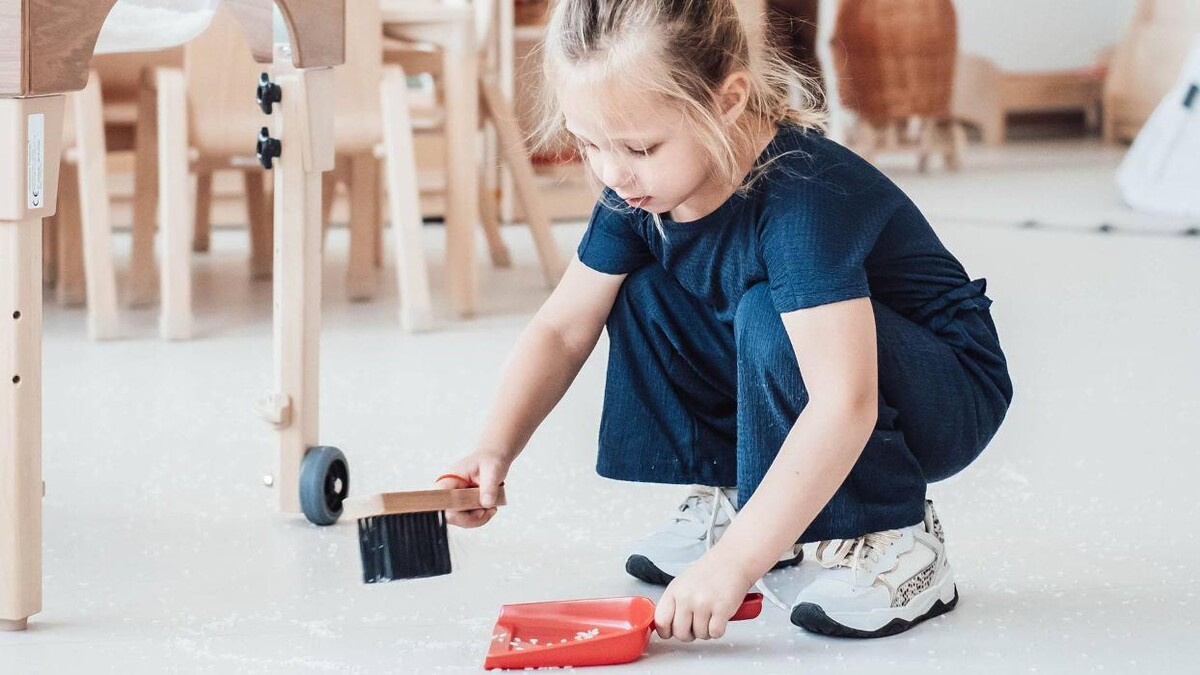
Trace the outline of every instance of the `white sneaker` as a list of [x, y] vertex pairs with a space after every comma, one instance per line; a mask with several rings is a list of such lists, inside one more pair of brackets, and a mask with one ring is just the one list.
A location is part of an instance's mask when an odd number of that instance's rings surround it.
[[818, 545], [815, 558], [824, 568], [813, 582], [801, 591], [792, 607], [791, 622], [811, 632], [838, 637], [881, 637], [903, 632], [920, 622], [952, 610], [959, 601], [953, 574], [946, 557], [943, 532], [931, 502], [927, 502], [923, 523], [901, 529], [868, 534], [857, 539], [824, 541]]
[[[626, 562], [626, 571], [634, 577], [652, 584], [667, 585], [716, 543], [725, 532], [736, 512], [737, 489], [695, 486], [674, 515], [667, 527], [637, 543]], [[801, 545], [797, 543], [783, 554], [773, 570], [798, 564], [803, 556]]]

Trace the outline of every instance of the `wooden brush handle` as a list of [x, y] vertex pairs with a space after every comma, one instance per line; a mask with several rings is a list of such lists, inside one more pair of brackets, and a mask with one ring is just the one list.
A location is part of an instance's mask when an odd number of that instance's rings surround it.
[[[405, 513], [470, 510], [482, 508], [479, 495], [480, 491], [478, 487], [457, 489], [441, 489], [385, 493], [355, 500], [348, 500], [345, 505], [346, 514], [359, 518]], [[506, 504], [505, 488], [501, 484], [497, 496], [497, 506]]]

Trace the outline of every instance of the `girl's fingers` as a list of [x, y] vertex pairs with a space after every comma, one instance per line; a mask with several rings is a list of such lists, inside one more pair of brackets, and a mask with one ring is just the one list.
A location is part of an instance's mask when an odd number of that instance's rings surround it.
[[478, 509], [467, 511], [447, 512], [447, 522], [453, 525], [464, 528], [472, 528], [479, 527], [487, 523], [496, 513], [498, 509], [494, 508], [488, 509]]
[[710, 638], [709, 627], [711, 616], [708, 612], [699, 611], [694, 613], [691, 627], [693, 635], [698, 639], [706, 640]]
[[495, 506], [498, 498], [498, 491], [500, 483], [504, 480], [504, 468], [486, 463], [479, 467], [480, 502], [483, 507], [490, 508]]
[[719, 618], [718, 614], [713, 614], [709, 621], [708, 634], [711, 639], [719, 639], [724, 635], [728, 622]]
[[672, 594], [666, 593], [660, 600], [656, 607], [655, 614], [655, 618], [656, 630], [660, 638], [669, 639], [672, 635], [672, 622], [674, 618], [675, 608], [675, 602]]
[[684, 609], [677, 609], [675, 613], [671, 626], [674, 637], [684, 642], [690, 642], [695, 639], [692, 632], [693, 614], [691, 611]]

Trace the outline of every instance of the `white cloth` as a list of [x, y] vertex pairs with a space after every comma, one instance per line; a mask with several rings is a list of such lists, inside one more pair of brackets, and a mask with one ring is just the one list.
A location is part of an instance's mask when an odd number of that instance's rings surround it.
[[1137, 210], [1157, 214], [1183, 216], [1200, 216], [1200, 38], [1191, 49], [1180, 77], [1142, 129], [1117, 171], [1117, 184], [1126, 203]]

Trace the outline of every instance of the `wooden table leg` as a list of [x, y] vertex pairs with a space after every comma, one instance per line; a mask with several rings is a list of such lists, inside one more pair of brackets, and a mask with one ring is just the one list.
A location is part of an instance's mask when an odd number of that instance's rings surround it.
[[0, 439], [0, 630], [22, 630], [27, 617], [41, 610], [41, 302], [41, 218], [31, 218], [20, 221], [0, 221], [0, 346]]
[[42, 218], [52, 215], [56, 204], [64, 104], [63, 95], [26, 99], [0, 98], [0, 630], [24, 630], [28, 617], [42, 610], [42, 461], [41, 457], [42, 355]]

